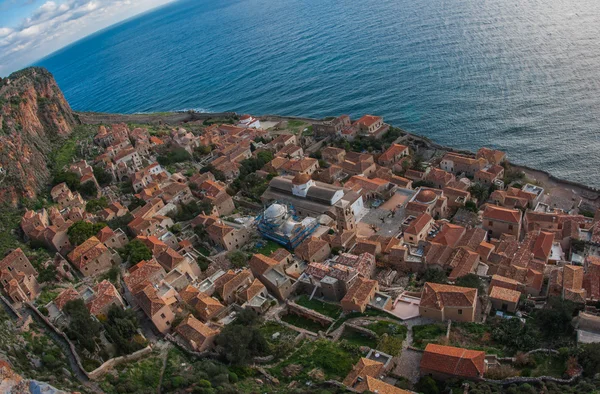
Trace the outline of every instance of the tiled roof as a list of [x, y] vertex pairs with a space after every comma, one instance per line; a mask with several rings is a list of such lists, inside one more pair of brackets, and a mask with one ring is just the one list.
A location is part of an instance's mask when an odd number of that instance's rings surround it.
[[320, 238], [311, 236], [305, 240], [295, 249], [295, 253], [297, 254], [306, 260], [310, 260], [313, 255], [327, 245], [329, 244], [324, 240]]
[[423, 354], [420, 365], [421, 370], [433, 371], [452, 376], [456, 376], [470, 378], [482, 377], [485, 371], [485, 353], [482, 351], [469, 350], [455, 347], [432, 344], [428, 344]]
[[108, 251], [108, 249], [99, 239], [93, 236], [87, 240], [83, 243], [74, 249], [68, 256], [69, 260], [80, 270], [88, 264], [96, 259], [104, 253]]
[[254, 254], [250, 260], [249, 265], [254, 274], [258, 275], [262, 275], [268, 270], [280, 264], [279, 262], [273, 259], [262, 254]]
[[70, 301], [75, 300], [80, 298], [79, 294], [74, 288], [70, 287], [65, 290], [58, 295], [53, 301], [57, 308], [62, 311], [62, 310], [66, 304]]
[[432, 216], [427, 213], [423, 213], [410, 223], [410, 225], [406, 228], [405, 233], [416, 235], [420, 233], [426, 226], [430, 224], [433, 220]]
[[362, 117], [355, 122], [355, 124], [360, 125], [362, 125], [366, 127], [369, 127], [383, 119], [381, 117], [372, 115], [363, 115]]
[[376, 361], [363, 357], [354, 365], [353, 368], [343, 381], [343, 384], [349, 387], [353, 386], [359, 378], [364, 379], [368, 376], [375, 377], [379, 377], [384, 369], [384, 364], [380, 362]]
[[195, 318], [194, 316], [190, 314], [176, 327], [176, 332], [183, 337], [186, 341], [195, 343], [197, 346], [201, 346], [207, 338], [217, 335], [218, 331], [214, 330]]
[[261, 292], [265, 290], [265, 286], [259, 281], [261, 280], [255, 279], [249, 287], [242, 291], [241, 295], [242, 297], [245, 301], [249, 301]]
[[490, 298], [509, 302], [514, 303], [518, 302], [521, 295], [521, 292], [513, 290], [498, 286], [492, 286], [490, 293]]
[[386, 161], [393, 160], [396, 155], [401, 154], [406, 150], [408, 149], [407, 146], [398, 144], [393, 144], [379, 157], [379, 161]]
[[119, 300], [120, 296], [117, 290], [113, 284], [107, 280], [104, 280], [97, 285], [94, 289], [94, 296], [87, 301], [86, 305], [88, 309], [92, 315], [98, 315], [102, 311], [109, 305]]
[[367, 375], [362, 382], [361, 382], [354, 387], [357, 391], [362, 392], [367, 391], [372, 393], [383, 394], [411, 394], [411, 392], [391, 385], [373, 377]]
[[342, 302], [346, 302], [362, 306], [366, 305], [370, 301], [369, 296], [372, 292], [378, 285], [378, 281], [366, 279], [359, 277], [350, 288], [342, 300]]
[[519, 210], [511, 209], [500, 207], [493, 205], [487, 205], [483, 214], [483, 219], [488, 220], [493, 220], [500, 221], [508, 223], [519, 224], [521, 221], [521, 211]]
[[447, 306], [450, 307], [474, 307], [476, 302], [477, 293], [476, 289], [443, 284], [431, 283], [427, 282], [424, 286], [422, 293], [420, 306], [425, 307], [432, 308], [440, 310]]
[[432, 240], [437, 243], [449, 246], [454, 247], [463, 236], [467, 230], [462, 226], [449, 223], [444, 223], [441, 230]]
[[154, 259], [147, 261], [141, 261], [137, 264], [129, 269], [129, 275], [124, 277], [125, 284], [132, 294], [134, 294], [141, 290], [139, 287], [144, 284], [157, 274], [162, 276], [166, 275], [165, 271], [161, 265]]
[[168, 271], [169, 271], [176, 267], [180, 263], [185, 259], [181, 254], [169, 247], [157, 257], [157, 261]]

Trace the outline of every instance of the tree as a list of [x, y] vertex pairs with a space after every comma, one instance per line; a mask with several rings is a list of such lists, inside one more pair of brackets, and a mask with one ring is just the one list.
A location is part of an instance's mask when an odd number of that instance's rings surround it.
[[201, 167], [200, 173], [202, 173], [211, 172], [217, 181], [225, 181], [228, 179], [227, 178], [223, 172], [215, 168], [212, 164], [209, 164], [202, 168]]
[[103, 168], [98, 166], [94, 166], [93, 169], [94, 176], [99, 184], [99, 185], [103, 187], [109, 185], [113, 180], [112, 175], [107, 171]]
[[97, 223], [93, 223], [85, 221], [78, 221], [71, 225], [67, 231], [70, 243], [76, 246], [81, 244], [91, 237], [95, 235], [102, 229], [106, 227], [106, 223], [101, 222]]
[[241, 268], [245, 266], [247, 262], [248, 258], [247, 254], [241, 251], [237, 250], [230, 252], [227, 255], [227, 256], [233, 266], [237, 268]]
[[207, 270], [209, 266], [210, 262], [205, 256], [201, 255], [197, 257], [197, 263], [201, 271], [203, 272]]
[[77, 299], [67, 302], [62, 310], [69, 318], [69, 324], [66, 333], [71, 339], [77, 341], [81, 347], [85, 349], [91, 353], [95, 353], [96, 344], [96, 340], [100, 338], [101, 326], [95, 319], [94, 320], [85, 305], [83, 299]]
[[193, 158], [188, 151], [183, 148], [176, 148], [169, 151], [164, 154], [157, 156], [157, 160], [161, 165], [165, 166], [181, 162], [189, 161]]
[[147, 260], [151, 259], [153, 255], [151, 250], [139, 239], [135, 239], [128, 243], [121, 251], [122, 259], [128, 261], [132, 265], [136, 264], [143, 260]]
[[102, 209], [107, 208], [108, 206], [108, 201], [106, 197], [100, 197], [102, 198], [89, 200], [86, 205], [86, 211], [91, 213], [95, 213]]
[[460, 277], [456, 280], [456, 285], [458, 286], [478, 289], [478, 293], [481, 294], [484, 292], [484, 288], [483, 284], [480, 279], [476, 274], [471, 273], [464, 276]]
[[469, 192], [476, 198], [480, 204], [486, 201], [489, 195], [489, 188], [486, 186], [479, 183], [475, 183], [469, 188]]
[[216, 339], [220, 354], [231, 363], [240, 365], [249, 362], [254, 357], [264, 354], [268, 349], [268, 345], [262, 333], [258, 327], [260, 320], [257, 314], [251, 310], [242, 310], [239, 314], [236, 320], [223, 329]]
[[579, 363], [583, 368], [584, 376], [588, 377], [592, 377], [599, 373], [600, 373], [600, 343], [591, 343], [582, 346], [578, 359]]
[[58, 184], [65, 182], [71, 191], [79, 190], [80, 184], [79, 177], [76, 173], [65, 171], [59, 171], [54, 177], [53, 184], [57, 185]]
[[424, 282], [439, 283], [443, 284], [447, 283], [447, 276], [445, 272], [441, 270], [434, 268], [429, 267], [425, 270], [421, 278]]
[[439, 394], [440, 392], [436, 381], [432, 377], [428, 376], [423, 376], [416, 384], [415, 388], [419, 393], [428, 394]]
[[57, 270], [55, 266], [51, 264], [46, 267], [44, 267], [38, 270], [39, 274], [37, 278], [38, 282], [42, 283], [49, 282], [56, 280], [57, 274]]
[[98, 190], [95, 183], [94, 182], [90, 180], [80, 185], [78, 189], [79, 191], [84, 197], [88, 198], [97, 196], [98, 192]]
[[536, 311], [533, 316], [536, 324], [542, 334], [547, 338], [555, 338], [561, 335], [570, 335], [573, 331], [573, 327], [571, 323], [576, 310], [574, 302], [563, 300], [559, 297], [551, 297], [544, 308]]
[[129, 211], [132, 211], [139, 207], [141, 207], [145, 205], [147, 203], [144, 200], [137, 197], [133, 197], [130, 204], [128, 206]]
[[143, 346], [132, 340], [136, 334], [139, 327], [137, 318], [132, 309], [125, 310], [118, 306], [112, 305], [109, 309], [106, 321], [104, 323], [104, 327], [106, 330], [110, 339], [116, 346], [117, 352], [121, 355], [128, 354], [140, 349]]

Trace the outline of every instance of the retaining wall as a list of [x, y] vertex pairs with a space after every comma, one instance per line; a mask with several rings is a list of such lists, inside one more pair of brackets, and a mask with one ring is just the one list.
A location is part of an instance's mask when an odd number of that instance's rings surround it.
[[88, 376], [92, 379], [97, 379], [101, 377], [105, 374], [111, 369], [120, 364], [128, 362], [137, 360], [146, 355], [152, 352], [152, 348], [148, 345], [147, 347], [128, 355], [117, 357], [110, 359], [105, 362], [99, 367], [93, 371], [88, 373]]

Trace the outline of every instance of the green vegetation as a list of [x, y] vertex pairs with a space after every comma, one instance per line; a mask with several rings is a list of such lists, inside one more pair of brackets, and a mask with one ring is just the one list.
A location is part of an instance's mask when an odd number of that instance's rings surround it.
[[218, 346], [218, 350], [222, 357], [230, 363], [238, 365], [243, 365], [251, 361], [253, 357], [266, 355], [268, 348], [268, 344], [259, 328], [261, 321], [257, 314], [253, 310], [244, 310], [240, 311], [235, 321], [224, 327], [217, 337], [215, 342]]
[[361, 333], [350, 328], [346, 327], [340, 339], [346, 341], [351, 344], [357, 346], [364, 346], [373, 349], [377, 348], [377, 342], [378, 344], [377, 338], [369, 336], [369, 335]]
[[281, 320], [296, 327], [297, 327], [316, 333], [319, 331], [325, 331], [326, 327], [322, 326], [321, 324], [316, 322], [292, 313], [289, 313], [281, 317]]
[[77, 299], [66, 303], [63, 311], [69, 319], [68, 327], [64, 331], [67, 336], [72, 340], [77, 348], [79, 354], [82, 358], [84, 368], [89, 371], [97, 368], [100, 364], [97, 360], [86, 358], [84, 351], [94, 354], [100, 345], [100, 337], [102, 325], [93, 318], [86, 307], [83, 299]]
[[113, 180], [112, 175], [102, 167], [94, 166], [93, 169], [94, 176], [101, 187], [104, 187], [109, 185]]
[[330, 303], [325, 302], [315, 299], [310, 300], [308, 295], [301, 295], [295, 302], [300, 305], [305, 307], [316, 311], [324, 315], [335, 319], [339, 317], [343, 309], [338, 305]]
[[212, 211], [213, 207], [209, 200], [198, 202], [194, 200], [187, 204], [181, 204], [178, 208], [177, 212], [172, 219], [176, 222], [188, 221], [193, 219], [200, 214], [203, 213], [210, 215]]
[[[320, 371], [322, 374], [322, 380], [327, 380], [334, 379], [341, 381], [349, 373], [353, 366], [360, 358], [360, 354], [357, 347], [342, 341], [338, 343], [322, 339], [311, 342], [307, 342], [303, 345], [291, 356], [285, 361], [270, 370], [273, 375], [284, 381], [298, 380], [301, 381], [309, 380], [314, 381], [315, 379], [310, 377], [309, 373]], [[295, 368], [290, 368], [290, 366], [299, 366]], [[292, 374], [291, 370], [296, 370]]]
[[106, 197], [102, 197], [98, 199], [89, 200], [86, 205], [86, 211], [88, 212], [95, 213], [99, 211], [108, 207], [108, 201]]
[[67, 234], [72, 245], [79, 245], [81, 244], [91, 237], [96, 235], [102, 229], [107, 226], [106, 223], [98, 222], [100, 223], [92, 223], [84, 221], [78, 221], [71, 225], [67, 231]]
[[420, 281], [425, 282], [445, 284], [449, 281], [448, 280], [446, 273], [442, 270], [431, 267], [425, 270], [420, 276]]
[[331, 332], [337, 329], [345, 322], [351, 319], [362, 317], [384, 317], [392, 319], [395, 319], [394, 316], [386, 312], [377, 309], [367, 308], [364, 313], [356, 312], [351, 312], [343, 315], [334, 322], [329, 331]]
[[583, 372], [585, 377], [592, 377], [599, 373], [600, 373], [600, 343], [593, 343], [584, 345], [580, 348], [580, 352], [578, 358], [579, 362], [584, 369]]
[[55, 172], [59, 171], [70, 164], [76, 159], [94, 158], [96, 152], [85, 152], [86, 145], [92, 145], [93, 137], [97, 131], [97, 127], [93, 125], [77, 125], [72, 134], [57, 148], [50, 154], [51, 160], [47, 161], [52, 167]]
[[137, 334], [139, 327], [138, 320], [134, 311], [130, 309], [126, 310], [113, 304], [108, 311], [108, 317], [99, 319], [103, 322], [104, 328], [111, 342], [115, 344], [116, 354], [120, 356], [132, 353], [146, 346], [146, 342], [142, 337]]
[[188, 151], [183, 148], [175, 148], [166, 152], [165, 152], [157, 157], [157, 161], [163, 166], [166, 166], [174, 164], [192, 160], [192, 157]]
[[378, 337], [377, 349], [385, 353], [395, 356], [399, 355], [402, 349], [402, 345], [407, 335], [408, 330], [406, 326], [386, 321], [378, 321], [365, 327], [377, 333]]
[[36, 304], [39, 305], [46, 305], [55, 299], [60, 293], [60, 291], [51, 287], [47, 287], [49, 286], [43, 288], [40, 294], [36, 300]]
[[478, 289], [478, 294], [483, 294], [485, 289], [482, 282], [480, 278], [475, 274], [470, 273], [464, 276], [458, 278], [455, 283], [458, 286], [472, 288]]
[[259, 329], [268, 344], [268, 349], [267, 354], [271, 354], [277, 359], [281, 359], [285, 357], [290, 353], [295, 350], [295, 339], [299, 334], [295, 331], [276, 322], [268, 321], [263, 324]]
[[412, 327], [413, 333], [413, 346], [420, 349], [424, 349], [428, 343], [439, 343], [445, 338], [446, 332], [446, 326], [442, 324], [439, 324], [435, 324], [417, 325]]
[[261, 246], [259, 247], [255, 246], [252, 250], [252, 253], [257, 254], [262, 254], [266, 256], [270, 256], [272, 253], [281, 248], [281, 245], [271, 240], [261, 240]]
[[117, 373], [116, 376], [108, 373], [100, 385], [103, 391], [109, 394], [134, 393], [136, 394], [151, 393], [157, 392], [159, 384], [162, 361], [156, 352], [153, 354], [135, 362], [126, 364], [119, 365], [116, 369]]
[[256, 171], [261, 169], [275, 157], [271, 151], [260, 151], [255, 158], [250, 158], [242, 161], [241, 164], [239, 176], [230, 184], [230, 188], [233, 194], [240, 192], [245, 197], [253, 201], [261, 203], [260, 197], [268, 187], [268, 182], [272, 179], [273, 175], [263, 178], [256, 174]]
[[139, 239], [135, 239], [123, 247], [120, 251], [121, 256], [124, 261], [129, 261], [129, 265], [134, 265], [138, 263], [143, 260], [147, 260], [151, 259], [153, 255], [151, 250]]
[[241, 268], [247, 266], [248, 258], [248, 254], [238, 250], [235, 250], [228, 253], [227, 257], [233, 266], [237, 268]]
[[287, 125], [286, 129], [290, 131], [294, 134], [300, 134], [304, 132], [304, 129], [308, 128], [310, 125], [309, 123], [301, 120], [298, 120], [292, 119], [287, 121]]

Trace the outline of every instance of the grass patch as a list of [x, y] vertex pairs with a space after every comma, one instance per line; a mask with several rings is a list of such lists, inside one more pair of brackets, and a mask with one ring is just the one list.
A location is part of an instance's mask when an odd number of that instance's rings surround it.
[[305, 131], [303, 130], [310, 127], [310, 123], [299, 120], [288, 120], [286, 129], [291, 131], [294, 134], [299, 134]]
[[446, 332], [446, 326], [442, 324], [428, 324], [426, 325], [418, 325], [412, 327], [413, 333], [413, 346], [420, 349], [424, 349], [428, 343], [439, 343], [445, 338]]
[[[295, 339], [299, 334], [295, 331], [276, 322], [268, 321], [263, 324], [259, 329], [269, 346], [268, 354], [272, 355], [277, 359], [282, 359], [295, 350]], [[277, 333], [279, 333], [279, 335], [275, 337], [272, 336]]]
[[346, 327], [340, 339], [344, 340], [353, 345], [358, 346], [365, 346], [373, 349], [377, 348], [377, 342], [378, 344], [377, 338], [374, 338], [367, 335]]
[[333, 304], [314, 299], [310, 300], [308, 295], [301, 295], [295, 302], [300, 305], [309, 309], [311, 309], [324, 315], [335, 319], [339, 317], [343, 309], [338, 305]]
[[453, 322], [451, 328], [449, 343], [452, 346], [460, 347], [475, 350], [482, 350], [489, 354], [495, 354], [501, 357], [506, 356], [502, 346], [498, 346], [492, 339], [491, 330], [491, 326], [488, 324], [482, 324], [462, 322]]
[[[307, 342], [302, 346], [290, 357], [284, 362], [269, 371], [281, 380], [287, 381], [294, 380], [305, 381], [314, 379], [310, 378], [308, 374], [315, 369], [321, 370], [324, 375], [324, 380], [335, 379], [341, 381], [349, 372], [360, 357], [360, 353], [357, 347], [343, 342], [337, 343], [322, 339], [312, 342]], [[286, 367], [292, 364], [297, 365], [301, 367], [297, 374], [291, 376], [285, 374]]]
[[366, 309], [364, 313], [356, 312], [351, 312], [342, 316], [334, 322], [333, 326], [332, 326], [330, 331], [333, 331], [340, 327], [343, 323], [351, 319], [362, 317], [384, 317], [394, 319], [394, 316], [386, 312], [381, 311], [376, 309], [372, 309], [368, 308], [370, 309]]
[[281, 317], [281, 320], [296, 327], [297, 327], [316, 333], [320, 330], [323, 331], [327, 328], [318, 323], [295, 314], [289, 313]]
[[105, 379], [99, 384], [103, 391], [110, 394], [125, 393], [137, 393], [156, 392], [158, 388], [162, 363], [157, 353], [132, 363], [122, 364], [117, 367], [117, 375], [107, 374]]
[[52, 301], [60, 294], [60, 290], [55, 289], [50, 287], [45, 287], [41, 292], [37, 299], [36, 300], [36, 304], [41, 306], [45, 306], [46, 305]]
[[379, 338], [377, 345], [377, 349], [385, 353], [395, 356], [399, 355], [402, 349], [403, 342], [407, 336], [408, 328], [403, 325], [386, 321], [379, 321], [366, 326], [366, 328], [376, 332]]
[[54, 170], [59, 170], [73, 162], [73, 158], [88, 158], [98, 152], [85, 152], [81, 147], [86, 144], [93, 148], [92, 140], [97, 131], [97, 126], [89, 125], [78, 125], [70, 136], [63, 142], [61, 146], [54, 150], [51, 155], [52, 159], [50, 162]]
[[262, 254], [268, 257], [269, 256], [275, 251], [282, 247], [282, 246], [275, 242], [271, 240], [262, 240], [262, 245], [261, 243], [259, 247], [255, 246], [252, 250], [252, 253], [257, 254]]
[[562, 378], [566, 370], [564, 359], [556, 355], [549, 355], [540, 353], [532, 354], [533, 359], [535, 360], [536, 366], [531, 372], [531, 377], [548, 376]]

